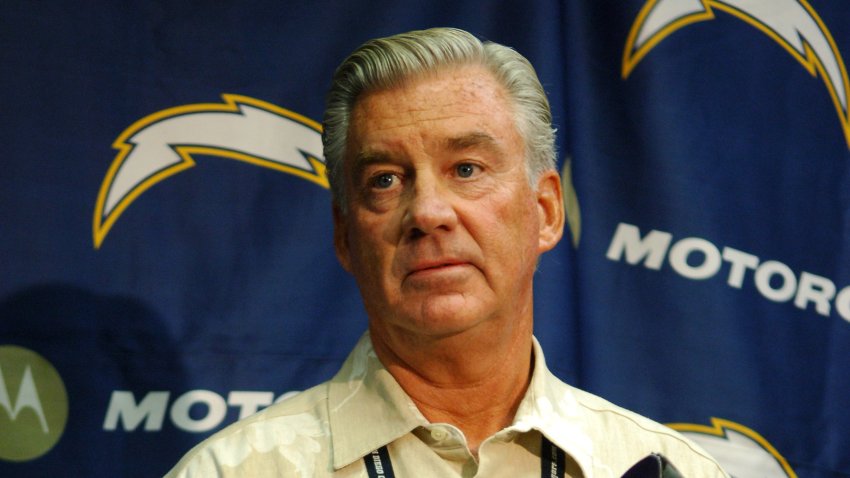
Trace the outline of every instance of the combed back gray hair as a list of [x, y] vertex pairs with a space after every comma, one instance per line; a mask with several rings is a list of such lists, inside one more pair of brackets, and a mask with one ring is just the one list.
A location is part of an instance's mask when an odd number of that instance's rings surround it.
[[345, 155], [350, 116], [358, 98], [366, 92], [398, 86], [407, 78], [435, 72], [447, 67], [474, 65], [484, 66], [506, 90], [513, 102], [517, 129], [524, 141], [526, 152], [526, 167], [529, 180], [534, 184], [542, 172], [555, 168], [556, 158], [551, 113], [547, 97], [532, 65], [521, 55], [511, 48], [492, 42], [482, 42], [471, 34], [462, 30], [449, 28], [436, 28], [427, 30], [415, 31], [369, 41], [358, 48], [336, 69], [326, 101], [322, 138], [327, 169], [333, 200], [343, 211], [347, 210], [343, 172], [343, 159]]

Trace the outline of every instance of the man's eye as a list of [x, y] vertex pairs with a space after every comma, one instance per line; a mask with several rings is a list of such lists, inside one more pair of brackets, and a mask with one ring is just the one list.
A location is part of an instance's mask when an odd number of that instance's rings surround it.
[[371, 182], [372, 186], [379, 189], [386, 189], [391, 187], [397, 182], [397, 178], [394, 174], [386, 173], [385, 174], [381, 174], [373, 178]]
[[468, 163], [464, 163], [456, 166], [456, 171], [459, 177], [464, 178], [468, 178], [472, 176], [475, 172], [476, 166]]

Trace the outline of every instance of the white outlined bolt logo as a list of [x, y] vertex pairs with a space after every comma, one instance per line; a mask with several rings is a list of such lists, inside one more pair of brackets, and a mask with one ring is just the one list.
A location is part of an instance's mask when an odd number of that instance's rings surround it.
[[35, 459], [45, 454], [58, 442], [64, 431], [68, 415], [68, 404], [67, 393], [63, 382], [56, 370], [48, 361], [38, 354], [25, 348], [9, 345], [0, 345], [0, 460], [21, 462]]

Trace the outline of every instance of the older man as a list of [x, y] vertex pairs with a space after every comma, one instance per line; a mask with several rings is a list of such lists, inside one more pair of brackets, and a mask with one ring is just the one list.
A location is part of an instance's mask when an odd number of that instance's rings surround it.
[[533, 277], [539, 256], [561, 240], [564, 219], [559, 178], [555, 168], [554, 139], [548, 101], [532, 67], [522, 56], [505, 46], [481, 42], [467, 32], [437, 28], [371, 41], [357, 49], [337, 70], [328, 99], [323, 140], [334, 201], [335, 245], [339, 261], [357, 280], [369, 319], [369, 328], [334, 379], [231, 426], [195, 448], [172, 471], [170, 476], [302, 476], [375, 477], [526, 476], [617, 477], [652, 452], [667, 457], [687, 477], [718, 477], [726, 475], [708, 455], [672, 430], [562, 383], [547, 370], [541, 349], [533, 337]]

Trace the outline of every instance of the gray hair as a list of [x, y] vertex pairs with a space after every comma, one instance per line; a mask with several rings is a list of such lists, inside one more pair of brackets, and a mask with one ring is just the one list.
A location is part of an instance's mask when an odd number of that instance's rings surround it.
[[525, 144], [527, 176], [533, 185], [542, 172], [556, 168], [555, 136], [548, 99], [534, 69], [528, 60], [511, 48], [492, 42], [482, 42], [470, 33], [454, 28], [435, 28], [427, 30], [415, 31], [369, 41], [358, 48], [336, 69], [326, 101], [322, 138], [329, 182], [333, 199], [344, 213], [347, 209], [343, 173], [343, 166], [351, 113], [359, 96], [370, 91], [398, 86], [409, 77], [434, 72], [446, 67], [470, 65], [483, 65], [507, 91], [516, 112], [516, 127]]

